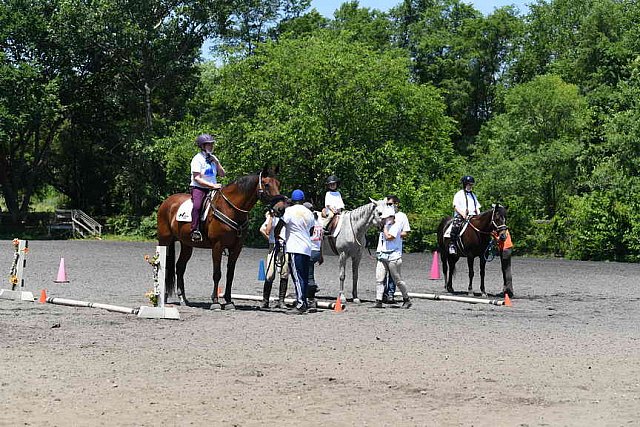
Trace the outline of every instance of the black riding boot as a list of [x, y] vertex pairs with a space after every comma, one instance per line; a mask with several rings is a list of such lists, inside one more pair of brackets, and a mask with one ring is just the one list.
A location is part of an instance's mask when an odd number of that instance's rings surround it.
[[450, 254], [456, 254], [457, 250], [456, 249], [456, 245], [459, 239], [459, 235], [461, 226], [461, 222], [454, 220], [450, 234], [449, 253]]
[[263, 295], [263, 301], [261, 307], [262, 308], [267, 309], [265, 308], [269, 308], [269, 301], [272, 288], [272, 281], [266, 281], [264, 282]]
[[317, 301], [315, 300], [315, 296], [317, 292], [317, 286], [308, 286], [307, 289], [307, 298], [309, 310], [313, 311], [317, 310]]
[[280, 281], [279, 290], [279, 298], [277, 303], [276, 304], [276, 308], [286, 308], [285, 302], [284, 301], [286, 296], [288, 284], [288, 280], [286, 279], [282, 279], [281, 277]]

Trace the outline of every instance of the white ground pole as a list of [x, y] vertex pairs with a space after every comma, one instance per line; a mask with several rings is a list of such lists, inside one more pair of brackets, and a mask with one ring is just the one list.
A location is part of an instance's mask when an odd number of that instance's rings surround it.
[[[411, 298], [421, 299], [440, 300], [452, 301], [468, 303], [477, 304], [487, 304], [500, 306], [504, 305], [504, 301], [499, 299], [487, 299], [470, 297], [466, 297], [446, 295], [435, 294], [425, 293], [413, 293], [409, 292], [408, 295]], [[401, 292], [396, 292], [394, 295], [395, 297], [402, 296]]]
[[159, 256], [158, 259], [160, 262], [158, 270], [158, 278], [157, 276], [159, 290], [158, 299], [158, 305], [155, 307], [145, 306], [141, 306], [138, 312], [138, 317], [142, 318], [163, 319], [170, 319], [179, 320], [180, 318], [179, 313], [176, 307], [171, 307], [165, 306], [165, 294], [166, 254], [166, 246], [156, 246], [156, 252]]
[[[26, 256], [28, 249], [28, 240], [19, 240], [18, 247], [18, 256], [16, 268], [16, 275], [20, 288], [24, 288], [24, 270], [26, 266]], [[0, 299], [26, 301], [33, 302], [35, 298], [32, 292], [14, 290], [17, 285], [12, 285], [12, 289], [0, 289]]]
[[[236, 294], [231, 294], [232, 300], [238, 300], [253, 301], [262, 302], [264, 297], [254, 295]], [[316, 300], [318, 308], [327, 309], [334, 309], [335, 305], [335, 302], [320, 301]], [[292, 304], [297, 301], [293, 298], [285, 298], [284, 302], [287, 304]], [[270, 301], [276, 301], [279, 299], [275, 297], [270, 297]]]

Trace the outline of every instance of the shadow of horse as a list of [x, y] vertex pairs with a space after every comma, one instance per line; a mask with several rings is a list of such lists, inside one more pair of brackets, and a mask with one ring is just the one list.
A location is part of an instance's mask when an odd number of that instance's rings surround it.
[[[480, 289], [483, 297], [487, 297], [484, 284], [486, 262], [485, 253], [495, 234], [502, 240], [506, 239], [507, 228], [506, 223], [506, 210], [502, 205], [493, 205], [491, 209], [469, 219], [466, 228], [460, 235], [460, 240], [457, 244], [457, 250], [455, 254], [449, 254], [450, 238], [443, 236], [452, 221], [452, 217], [448, 216], [442, 219], [437, 231], [437, 239], [446, 291], [450, 293], [455, 293], [452, 284], [456, 263], [460, 257], [466, 257], [469, 271], [468, 295], [473, 295], [474, 261], [477, 256], [480, 260], [480, 274], [481, 282]], [[510, 280], [510, 251], [509, 253], [508, 274]], [[502, 261], [503, 275], [505, 275], [505, 262]]]

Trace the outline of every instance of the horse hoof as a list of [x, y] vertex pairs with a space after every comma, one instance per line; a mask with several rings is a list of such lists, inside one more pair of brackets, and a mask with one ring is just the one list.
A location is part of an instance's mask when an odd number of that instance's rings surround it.
[[358, 298], [353, 298], [353, 303], [356, 304], [360, 304], [361, 302], [362, 301]]
[[219, 311], [223, 309], [222, 305], [219, 303], [212, 303], [210, 307], [210, 310]]
[[468, 291], [468, 294], [467, 295], [471, 297], [475, 296], [475, 293], [472, 291]]
[[451, 287], [446, 287], [445, 290], [449, 293], [454, 293], [454, 289]]
[[231, 310], [231, 311], [236, 309], [236, 308], [233, 302], [225, 304], [222, 307], [222, 309], [226, 311]]
[[482, 297], [484, 298], [488, 298], [488, 296], [486, 292], [484, 293], [482, 293]]

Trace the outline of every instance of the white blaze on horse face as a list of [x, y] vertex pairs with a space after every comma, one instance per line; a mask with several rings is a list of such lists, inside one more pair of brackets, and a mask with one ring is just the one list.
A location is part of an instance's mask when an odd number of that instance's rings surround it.
[[379, 200], [375, 200], [371, 198], [370, 197], [371, 202], [375, 204], [376, 206], [374, 213], [373, 223], [376, 227], [377, 226], [381, 225], [383, 221], [383, 217], [385, 210], [386, 206], [386, 202], [385, 199]]

